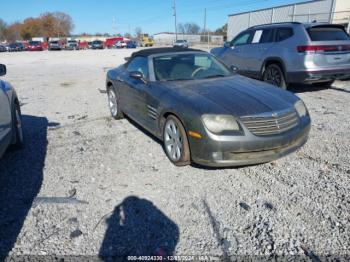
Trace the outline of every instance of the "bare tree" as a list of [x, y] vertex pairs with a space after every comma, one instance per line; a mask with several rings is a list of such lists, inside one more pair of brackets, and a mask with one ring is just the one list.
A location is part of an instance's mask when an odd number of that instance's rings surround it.
[[49, 37], [55, 37], [68, 36], [74, 28], [74, 24], [70, 15], [69, 15], [62, 12], [49, 13], [49, 12], [41, 15], [40, 17], [42, 25], [42, 34]]
[[201, 27], [194, 23], [186, 23], [183, 25], [185, 33], [188, 34], [199, 34]]
[[184, 25], [185, 24], [179, 23], [177, 27], [178, 27], [178, 32], [181, 34], [185, 34], [186, 32]]
[[13, 42], [22, 38], [21, 37], [22, 24], [18, 22], [16, 22], [8, 26], [5, 32], [6, 40], [10, 42]]
[[223, 36], [227, 35], [227, 25], [228, 27], [227, 22], [225, 25], [219, 28], [215, 31], [215, 34], [221, 35], [225, 35]]
[[7, 25], [1, 18], [0, 21], [0, 41], [2, 41], [6, 40], [6, 33]]
[[56, 21], [56, 31], [59, 36], [68, 36], [74, 28], [73, 20], [72, 20], [71, 16], [65, 13], [61, 12], [54, 12], [53, 15]]

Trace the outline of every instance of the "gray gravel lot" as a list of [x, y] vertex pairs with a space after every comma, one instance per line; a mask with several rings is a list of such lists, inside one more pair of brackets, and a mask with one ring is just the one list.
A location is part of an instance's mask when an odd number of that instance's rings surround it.
[[233, 255], [301, 255], [314, 258], [332, 255], [342, 258], [350, 253], [350, 86], [350, 82], [336, 82], [331, 89], [318, 89], [308, 86], [296, 86], [291, 89], [306, 102], [312, 118], [312, 127], [308, 143], [299, 151], [275, 162], [242, 168], [206, 169], [194, 166], [175, 167], [167, 159], [159, 142], [128, 120], [115, 121], [110, 118], [104, 89], [106, 70], [122, 63], [123, 58], [130, 55], [131, 50], [87, 50], [83, 51], [0, 53], [0, 62], [8, 65], [8, 73], [4, 80], [10, 81], [16, 88], [22, 103], [26, 143], [26, 147], [20, 151], [9, 151], [0, 161], [0, 255], [94, 255], [109, 256], [146, 254], [211, 255], [223, 258]]

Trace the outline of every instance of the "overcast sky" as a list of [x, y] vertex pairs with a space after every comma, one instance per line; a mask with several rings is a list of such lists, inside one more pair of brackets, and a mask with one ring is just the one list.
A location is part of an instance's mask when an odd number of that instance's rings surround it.
[[[122, 33], [129, 32], [134, 33], [135, 27], [141, 27], [143, 31], [152, 34], [159, 32], [174, 31], [174, 20], [172, 6], [174, 0], [131, 0], [129, 1], [111, 0], [20, 0], [18, 1], [2, 1], [0, 8], [0, 18], [9, 23], [22, 20], [28, 17], [35, 17], [45, 12], [62, 11], [72, 16], [75, 26], [74, 33], [79, 34], [85, 32], [93, 34], [98, 32], [101, 33]], [[194, 22], [203, 28], [204, 20], [204, 9], [207, 8], [207, 27], [212, 30], [219, 28], [227, 22], [227, 18], [229, 14], [246, 11], [304, 1], [292, 0], [176, 0], [178, 23]]]

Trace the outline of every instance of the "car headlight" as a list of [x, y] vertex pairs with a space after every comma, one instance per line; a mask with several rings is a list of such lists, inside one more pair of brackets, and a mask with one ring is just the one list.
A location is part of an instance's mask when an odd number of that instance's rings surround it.
[[302, 117], [306, 115], [307, 114], [307, 110], [305, 105], [302, 100], [298, 100], [294, 105], [295, 108], [300, 118], [301, 117]]
[[240, 128], [237, 122], [232, 115], [211, 115], [207, 114], [202, 116], [202, 119], [204, 123], [208, 130], [214, 133], [219, 133], [225, 131], [236, 131], [240, 130]]

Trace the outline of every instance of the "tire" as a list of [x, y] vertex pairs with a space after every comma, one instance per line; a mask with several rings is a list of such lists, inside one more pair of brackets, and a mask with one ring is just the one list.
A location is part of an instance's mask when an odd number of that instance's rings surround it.
[[124, 115], [121, 109], [119, 101], [119, 96], [114, 87], [112, 86], [107, 89], [107, 91], [108, 103], [111, 115], [114, 119], [123, 119], [124, 117]]
[[279, 65], [275, 64], [270, 64], [272, 65], [268, 65], [264, 71], [263, 76], [263, 81], [264, 81], [271, 84], [275, 86], [277, 86], [283, 89], [287, 89], [287, 84], [284, 75], [283, 71]]
[[13, 108], [13, 114], [12, 129], [13, 137], [12, 142], [12, 146], [17, 149], [19, 149], [23, 147], [24, 143], [24, 139], [22, 125], [22, 117], [21, 113], [20, 106], [16, 103]]
[[335, 81], [336, 80], [332, 80], [330, 81], [317, 83], [313, 83], [314, 86], [319, 87], [323, 87], [327, 88], [332, 86]]
[[171, 114], [166, 120], [163, 129], [163, 147], [166, 154], [168, 158], [174, 165], [179, 166], [183, 166], [187, 165], [191, 163], [191, 159], [189, 145], [187, 136], [184, 128], [180, 120]]

